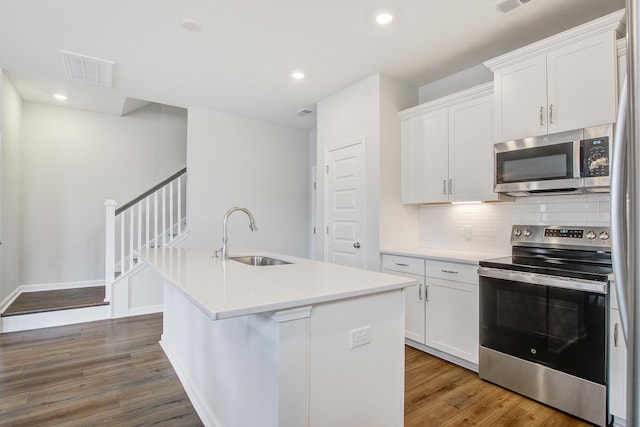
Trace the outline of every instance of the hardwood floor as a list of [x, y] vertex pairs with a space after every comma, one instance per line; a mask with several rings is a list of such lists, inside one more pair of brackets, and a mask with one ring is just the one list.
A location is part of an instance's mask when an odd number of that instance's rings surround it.
[[407, 346], [405, 356], [405, 427], [432, 426], [518, 426], [573, 427], [590, 425], [573, 417], [484, 381], [480, 379], [476, 373], [450, 363]]
[[162, 328], [162, 315], [156, 314], [122, 319], [101, 321], [67, 326], [4, 334], [0, 334], [0, 426], [84, 426], [91, 425], [126, 426], [147, 425], [176, 426], [198, 426], [202, 425], [171, 366], [158, 343]]
[[[0, 426], [78, 426], [97, 425], [120, 426], [155, 425], [166, 426], [202, 426], [201, 422], [158, 343], [162, 328], [161, 313], [143, 316], [20, 332], [0, 334]], [[405, 426], [588, 426], [579, 420], [480, 380], [477, 374], [411, 348], [406, 347]]]
[[5, 316], [25, 314], [93, 306], [106, 305], [109, 303], [104, 302], [105, 294], [105, 286], [98, 286], [94, 287], [90, 287], [21, 293], [0, 316]]

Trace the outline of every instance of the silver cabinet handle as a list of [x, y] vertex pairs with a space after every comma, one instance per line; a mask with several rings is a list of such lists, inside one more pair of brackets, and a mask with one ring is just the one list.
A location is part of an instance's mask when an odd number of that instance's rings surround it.
[[617, 322], [614, 326], [614, 332], [613, 337], [614, 343], [614, 347], [618, 347], [618, 324]]
[[550, 104], [549, 107], [549, 123], [552, 124], [553, 124], [553, 104]]
[[355, 242], [353, 245], [354, 248], [359, 249], [361, 246], [359, 242]]
[[459, 272], [457, 271], [441, 269], [441, 272], [451, 274], [458, 274]]
[[443, 195], [446, 195], [447, 193], [447, 181], [445, 178], [443, 181]]
[[422, 294], [422, 286], [424, 286], [420, 283], [418, 284], [419, 290], [419, 299], [421, 300], [423, 299]]
[[429, 287], [428, 285], [425, 285], [425, 301], [429, 301], [428, 295], [428, 291]]
[[404, 267], [408, 267], [410, 265], [403, 263], [395, 263], [395, 265]]
[[451, 195], [452, 193], [452, 179], [449, 179], [448, 182], [448, 194]]
[[545, 107], [541, 106], [540, 109], [539, 117], [540, 121], [540, 126], [544, 126], [543, 119], [543, 108]]

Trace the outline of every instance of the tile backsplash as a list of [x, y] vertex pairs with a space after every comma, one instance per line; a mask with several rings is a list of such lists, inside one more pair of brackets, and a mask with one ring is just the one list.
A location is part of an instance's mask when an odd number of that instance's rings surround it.
[[427, 248], [454, 249], [485, 253], [489, 255], [498, 255], [510, 253], [509, 241], [512, 224], [580, 226], [586, 225], [603, 226], [610, 226], [610, 195], [606, 193], [598, 194], [564, 195], [517, 198], [514, 202], [444, 205], [424, 205], [420, 207], [419, 218], [419, 246]]

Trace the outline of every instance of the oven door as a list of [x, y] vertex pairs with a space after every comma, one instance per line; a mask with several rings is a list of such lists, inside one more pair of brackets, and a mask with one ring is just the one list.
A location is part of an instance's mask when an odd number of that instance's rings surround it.
[[606, 283], [568, 279], [551, 276], [480, 267], [479, 271], [480, 277], [480, 345], [487, 348], [541, 365], [600, 384], [606, 385], [606, 342], [607, 288]]

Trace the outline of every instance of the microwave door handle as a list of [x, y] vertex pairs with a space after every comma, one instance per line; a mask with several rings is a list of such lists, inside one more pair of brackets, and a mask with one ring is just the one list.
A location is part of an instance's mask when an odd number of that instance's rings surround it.
[[626, 288], [628, 281], [626, 255], [628, 245], [626, 231], [627, 216], [626, 207], [626, 182], [625, 173], [626, 141], [625, 136], [628, 105], [627, 77], [625, 77], [622, 90], [615, 131], [613, 146], [612, 164], [610, 169], [612, 173], [611, 180], [611, 219], [612, 241], [612, 256], [613, 270], [615, 274], [615, 284], [623, 334], [626, 342], [628, 329], [627, 298]]

